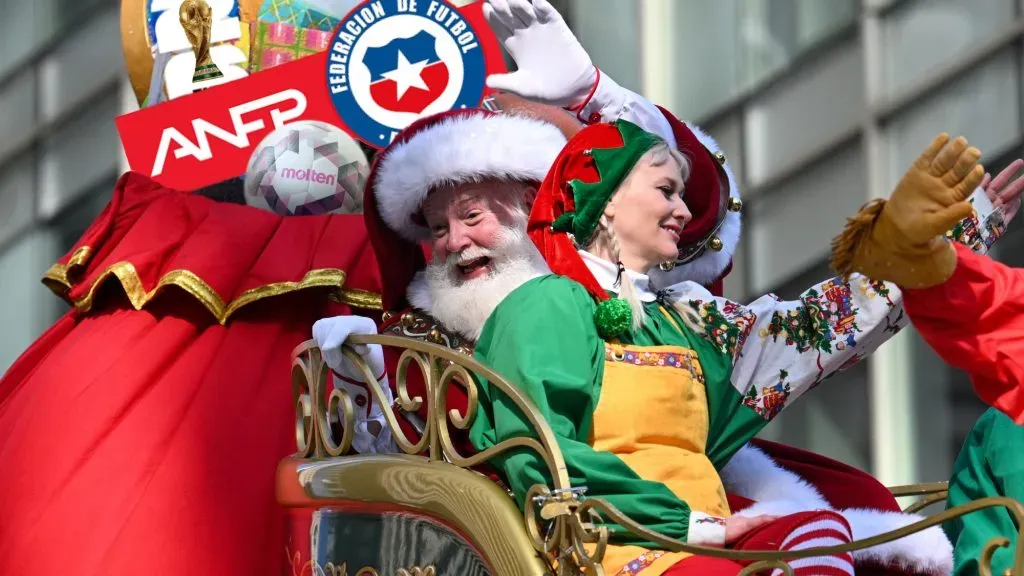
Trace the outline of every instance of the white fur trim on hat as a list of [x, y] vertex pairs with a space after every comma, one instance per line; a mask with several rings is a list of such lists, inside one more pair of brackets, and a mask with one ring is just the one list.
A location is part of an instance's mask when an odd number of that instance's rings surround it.
[[416, 242], [426, 239], [429, 231], [414, 221], [413, 216], [420, 211], [421, 204], [431, 190], [439, 185], [478, 181], [485, 178], [542, 182], [568, 140], [555, 125], [543, 121], [510, 114], [481, 114], [471, 116], [452, 116], [420, 130], [407, 141], [393, 147], [378, 163], [374, 191], [381, 217], [388, 226], [408, 240]]
[[[709, 284], [720, 278], [732, 260], [740, 241], [742, 218], [739, 212], [728, 211], [716, 235], [721, 241], [724, 247], [719, 251], [714, 251], [709, 248], [693, 261], [667, 272], [657, 269], [652, 272], [652, 278], [657, 286], [667, 286], [687, 281], [693, 281], [703, 285]], [[712, 137], [693, 124], [687, 124], [691, 131], [704, 147], [713, 153], [720, 151], [720, 147]], [[739, 198], [740, 194], [737, 180], [727, 161], [723, 167], [728, 179], [731, 197]]]

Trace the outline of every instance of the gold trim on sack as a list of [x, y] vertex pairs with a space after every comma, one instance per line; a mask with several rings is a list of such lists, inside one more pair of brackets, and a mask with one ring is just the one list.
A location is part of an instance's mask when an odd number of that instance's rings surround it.
[[383, 310], [382, 298], [381, 295], [373, 292], [357, 289], [343, 289], [331, 294], [330, 299], [335, 302], [357, 308], [372, 310]]
[[[382, 309], [381, 296], [368, 291], [343, 289], [347, 273], [334, 267], [308, 271], [301, 280], [272, 283], [246, 290], [228, 303], [199, 276], [189, 270], [179, 269], [165, 273], [151, 290], [146, 290], [134, 265], [130, 262], [122, 261], [109, 266], [96, 276], [85, 295], [71, 301], [75, 308], [82, 314], [92, 310], [97, 289], [111, 276], [117, 279], [129, 301], [136, 310], [140, 310], [155, 298], [166, 286], [175, 286], [197, 299], [222, 325], [243, 307], [264, 299], [313, 288], [338, 288], [333, 296], [343, 303], [366, 309]], [[69, 299], [67, 294], [73, 286], [67, 276], [87, 261], [91, 251], [88, 247], [82, 247], [74, 253], [67, 264], [56, 264], [44, 275], [43, 282], [59, 296]]]
[[89, 259], [92, 253], [92, 248], [89, 246], [81, 246], [73, 252], [69, 258], [67, 263], [56, 263], [51, 266], [44, 275], [42, 282], [52, 291], [59, 296], [63, 296], [65, 292], [71, 289], [72, 284], [68, 276], [73, 273], [75, 268], [83, 266]]

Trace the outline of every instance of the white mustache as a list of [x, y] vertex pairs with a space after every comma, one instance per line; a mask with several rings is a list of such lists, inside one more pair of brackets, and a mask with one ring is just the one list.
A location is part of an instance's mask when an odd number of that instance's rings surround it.
[[450, 254], [446, 261], [446, 267], [453, 268], [456, 266], [468, 264], [481, 258], [488, 258], [495, 259], [495, 251], [479, 247], [473, 247], [457, 254]]

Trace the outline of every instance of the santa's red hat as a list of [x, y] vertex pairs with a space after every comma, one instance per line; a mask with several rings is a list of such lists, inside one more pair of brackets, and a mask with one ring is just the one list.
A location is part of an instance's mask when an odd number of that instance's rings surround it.
[[567, 140], [563, 132], [551, 122], [517, 113], [496, 113], [481, 109], [465, 109], [446, 112], [419, 120], [402, 131], [390, 145], [377, 156], [369, 174], [365, 189], [364, 216], [381, 270], [384, 309], [394, 310], [404, 306], [406, 289], [416, 272], [425, 267], [425, 255], [420, 243], [429, 238], [429, 230], [423, 225], [420, 212], [423, 200], [439, 185], [478, 181], [485, 178], [534, 182], [542, 181]]

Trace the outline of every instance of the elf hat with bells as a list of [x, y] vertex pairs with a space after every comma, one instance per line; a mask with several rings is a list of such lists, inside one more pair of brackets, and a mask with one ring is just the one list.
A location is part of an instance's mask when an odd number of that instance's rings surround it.
[[693, 217], [680, 236], [680, 253], [675, 261], [666, 263], [651, 273], [652, 281], [659, 288], [689, 280], [705, 286], [715, 295], [722, 296], [722, 282], [731, 270], [733, 257], [740, 240], [742, 203], [736, 179], [720, 148], [713, 138], [695, 126], [684, 124], [662, 110], [672, 126], [679, 150], [687, 156], [691, 164], [691, 174], [686, 187], [686, 203]]
[[[637, 163], [646, 153], [664, 140], [627, 121], [620, 120], [613, 123], [594, 124], [577, 133], [565, 146], [539, 189], [528, 226], [528, 233], [554, 273], [570, 278], [580, 283], [599, 304], [595, 313], [595, 322], [602, 338], [614, 338], [624, 333], [632, 323], [632, 314], [629, 304], [622, 299], [611, 297], [591, 273], [578, 251], [592, 241], [606, 206]], [[708, 170], [706, 166], [696, 165], [692, 170]]]

